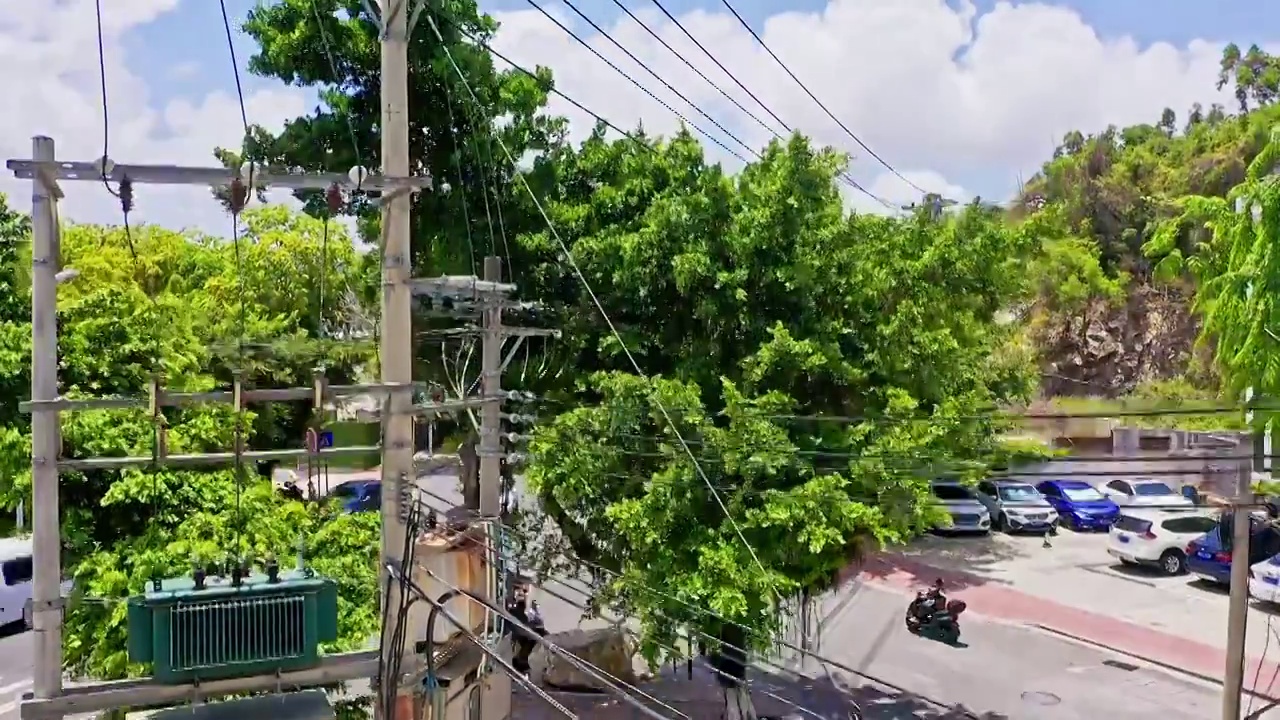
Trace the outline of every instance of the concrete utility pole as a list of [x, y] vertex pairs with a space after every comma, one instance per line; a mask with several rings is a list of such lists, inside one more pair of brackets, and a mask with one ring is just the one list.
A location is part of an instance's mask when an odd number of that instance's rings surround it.
[[[383, 199], [381, 222], [383, 256], [381, 316], [383, 325], [380, 352], [382, 381], [412, 386], [412, 311], [410, 230], [411, 195], [401, 191]], [[406, 6], [410, 0], [381, 0], [382, 43], [381, 48], [381, 162], [384, 175], [409, 176], [408, 53], [409, 13]], [[417, 483], [414, 465], [412, 394], [407, 391], [391, 393], [385, 413], [382, 464], [382, 521], [381, 540], [384, 571], [387, 563], [401, 568], [406, 540], [405, 485]], [[396, 692], [395, 720], [408, 720], [413, 714], [413, 698], [400, 695], [400, 678], [382, 677], [383, 692]], [[384, 607], [399, 608], [403, 589], [399, 583], [387, 584], [385, 574], [379, 586], [391, 589], [382, 599]], [[383, 667], [401, 667], [405, 658], [395, 658], [395, 643], [383, 643]], [[390, 621], [382, 637], [396, 637], [405, 618], [395, 611], [383, 615]]]
[[1252, 472], [1252, 461], [1244, 461], [1237, 470], [1238, 475], [1233, 512], [1230, 588], [1226, 658], [1222, 712], [1223, 720], [1239, 720], [1244, 680], [1248, 602], [1249, 549], [1251, 532]]
[[[51, 699], [61, 694], [62, 664], [62, 634], [59, 489], [60, 421], [57, 409], [34, 410], [32, 419], [33, 561], [32, 617], [35, 635], [35, 655], [34, 692], [37, 699]], [[58, 398], [58, 332], [56, 310], [60, 247], [55, 210], [54, 184], [38, 171], [33, 180], [32, 238], [33, 248], [32, 288], [32, 401], [52, 401]], [[54, 140], [36, 136], [33, 140], [33, 160], [38, 163], [52, 163], [55, 158]]]
[[[59, 470], [120, 470], [131, 467], [228, 466], [241, 462], [300, 459], [317, 455], [311, 448], [170, 455], [162, 449], [151, 456], [60, 458], [60, 413], [92, 410], [118, 410], [235, 403], [237, 397], [247, 402], [275, 402], [314, 399], [319, 409], [324, 401], [373, 393], [409, 398], [404, 384], [327, 385], [320, 376], [312, 387], [274, 388], [241, 391], [165, 392], [157, 387], [147, 396], [69, 399], [58, 396], [56, 300], [58, 284], [76, 277], [73, 268], [62, 269], [56, 204], [63, 196], [59, 181], [120, 184], [127, 179], [136, 186], [153, 184], [216, 187], [252, 180], [257, 187], [322, 190], [341, 189], [401, 194], [430, 186], [430, 178], [388, 177], [358, 173], [275, 174], [216, 167], [117, 164], [105, 158], [92, 162], [57, 160], [51, 138], [33, 137], [33, 158], [7, 160], [6, 167], [16, 178], [32, 181], [32, 401], [19, 403], [19, 410], [32, 413], [32, 522], [34, 534], [32, 614], [36, 638], [33, 693], [25, 694], [19, 708], [22, 718], [50, 718], [122, 708], [189, 702], [195, 692], [204, 698], [285, 687], [312, 687], [374, 676], [378, 665], [378, 652], [369, 651], [326, 655], [317, 667], [195, 683], [169, 684], [143, 679], [122, 686], [117, 682], [78, 683], [74, 694], [63, 694], [61, 646], [62, 619], [59, 492]], [[318, 455], [363, 455], [380, 447], [321, 448]]]
[[[483, 311], [482, 361], [481, 378], [482, 397], [486, 400], [482, 410], [479, 450], [479, 463], [480, 515], [493, 523], [499, 522], [501, 488], [500, 465], [503, 453], [501, 442], [501, 398], [502, 351], [505, 335], [502, 325], [502, 302], [489, 302]], [[501, 258], [491, 256], [484, 259], [484, 281], [501, 283]], [[499, 547], [498, 533], [489, 538], [490, 547]]]

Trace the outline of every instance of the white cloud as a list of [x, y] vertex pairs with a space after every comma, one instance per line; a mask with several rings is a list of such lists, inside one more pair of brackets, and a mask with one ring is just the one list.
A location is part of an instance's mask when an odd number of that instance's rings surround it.
[[[1214, 90], [1222, 42], [1196, 40], [1183, 48], [1161, 43], [1142, 48], [1130, 38], [1102, 38], [1071, 9], [1036, 3], [1000, 3], [983, 15], [970, 4], [928, 0], [832, 0], [821, 13], [787, 11], [768, 18], [761, 36], [836, 116], [882, 157], [923, 188], [959, 199], [979, 194], [1001, 200], [1011, 195], [1019, 176], [1033, 173], [1066, 131], [1155, 121], [1166, 105], [1182, 114], [1194, 102], [1227, 102], [1228, 96]], [[886, 171], [821, 111], [728, 13], [696, 11], [679, 18], [686, 28], [788, 125], [854, 155], [852, 175], [865, 186], [895, 202], [918, 199], [918, 193]], [[647, 130], [670, 134], [680, 122], [533, 10], [499, 14], [502, 27], [494, 46], [521, 65], [552, 67], [559, 89], [628, 130], [641, 120]], [[757, 147], [772, 136], [723, 97], [631, 20], [623, 16], [606, 29], [621, 43], [747, 143]], [[670, 22], [655, 13], [639, 12], [640, 17], [719, 86], [765, 122], [773, 121]], [[698, 125], [713, 131], [714, 127], [599, 35], [569, 22], [595, 48]], [[579, 134], [589, 129], [593, 121], [558, 98], [552, 108], [572, 119]]]
[[[54, 138], [59, 159], [92, 161], [102, 154], [102, 120], [93, 0], [64, 0], [51, 3], [7, 2], [0, 23], [0, 67], [5, 68], [8, 109], [0, 115], [0, 158], [28, 158], [31, 153], [31, 136], [39, 134]], [[156, 99], [136, 68], [130, 66], [121, 39], [132, 30], [174, 10], [179, 0], [113, 0], [104, 10], [104, 31], [110, 113], [110, 157], [118, 163], [211, 166], [214, 146], [238, 147], [242, 135], [238, 100], [231, 93], [217, 92], [196, 101]], [[226, 234], [231, 223], [203, 187], [137, 186], [135, 221], [159, 223], [174, 228], [195, 227]], [[119, 223], [119, 203], [98, 183], [64, 182], [66, 198], [60, 206], [64, 219]], [[284, 87], [250, 94], [245, 100], [250, 121], [273, 127], [308, 110], [303, 92]], [[25, 208], [30, 183], [15, 180], [5, 171], [0, 190], [10, 195], [18, 208]]]
[[[1155, 120], [1166, 105], [1182, 113], [1193, 103], [1228, 99], [1214, 90], [1221, 42], [1202, 40], [1179, 48], [1164, 43], [1142, 48], [1129, 38], [1102, 38], [1071, 9], [1043, 4], [1001, 4], [981, 15], [971, 5], [940, 0], [832, 0], [821, 13], [789, 12], [774, 15], [762, 26], [765, 40], [851, 130], [916, 184], [954, 198], [1009, 196], [1018, 176], [1033, 173], [1065, 131]], [[0, 157], [27, 157], [33, 133], [55, 137], [61, 159], [91, 160], [101, 154], [101, 123], [92, 0], [56, 0], [42, 3], [8, 2], [0, 19], [0, 67], [5, 67], [8, 110], [0, 114]], [[156, 97], [139, 68], [130, 65], [121, 40], [127, 33], [174, 9], [180, 0], [113, 0], [106, 15], [106, 51], [111, 109], [111, 155], [117, 162], [207, 165], [214, 145], [235, 146], [239, 141], [239, 108], [231, 92], [213, 93], [195, 102]], [[680, 17], [685, 26], [789, 125], [853, 154], [852, 176], [896, 205], [914, 200], [918, 194], [856, 146], [776, 65], [731, 16], [722, 12], [697, 11]], [[647, 131], [670, 134], [680, 120], [615, 74], [534, 10], [501, 14], [497, 48], [522, 64], [551, 66], [559, 89], [628, 129], [642, 121]], [[607, 27], [614, 37], [752, 147], [771, 137], [625, 16]], [[202, 188], [139, 187], [137, 219], [226, 233], [228, 221]], [[744, 106], [771, 125], [775, 123], [664, 17], [639, 13], [661, 36]], [[627, 72], [699, 126], [713, 127], [600, 36], [568, 20], [570, 13], [551, 3], [550, 9]], [[249, 95], [248, 110], [252, 121], [273, 127], [308, 110], [307, 93], [283, 86]], [[107, 190], [92, 183], [65, 183], [64, 217], [114, 223], [120, 214]], [[590, 130], [592, 119], [557, 98], [551, 109], [570, 117], [577, 137]], [[25, 206], [28, 184], [0, 176], [0, 188]], [[871, 208], [873, 202], [851, 198], [854, 207]], [[728, 159], [727, 152], [711, 147], [715, 158]]]

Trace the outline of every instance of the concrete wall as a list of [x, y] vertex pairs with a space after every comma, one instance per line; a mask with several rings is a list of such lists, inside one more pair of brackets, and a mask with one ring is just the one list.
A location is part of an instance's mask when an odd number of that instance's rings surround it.
[[1188, 484], [1208, 493], [1227, 493], [1233, 488], [1239, 465], [1248, 462], [1251, 455], [1251, 438], [1245, 433], [1195, 433], [1184, 431], [1154, 430], [1116, 426], [1104, 437], [1090, 434], [1082, 437], [1056, 436], [1053, 442], [1055, 447], [1069, 450], [1069, 456], [1019, 470], [1023, 472], [1049, 473], [1057, 477], [1071, 477], [1100, 485], [1117, 478], [1146, 476], [1160, 478], [1176, 489]]

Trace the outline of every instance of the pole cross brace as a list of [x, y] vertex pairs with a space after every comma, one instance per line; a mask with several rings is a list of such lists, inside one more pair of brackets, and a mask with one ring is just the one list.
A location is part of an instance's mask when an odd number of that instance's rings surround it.
[[[20, 411], [25, 413], [55, 411], [113, 410], [148, 408], [151, 402], [150, 395], [89, 398], [60, 398], [52, 400], [35, 400], [18, 403]], [[375, 383], [348, 385], [324, 385], [324, 399], [330, 399], [366, 394], [383, 394], [428, 389], [429, 384], [424, 382], [409, 383]], [[231, 391], [212, 391], [197, 393], [176, 393], [162, 392], [156, 401], [159, 405], [165, 407], [179, 407], [200, 404], [235, 404], [235, 393]], [[316, 389], [315, 385], [308, 387], [258, 389], [241, 391], [241, 401], [245, 403], [260, 402], [277, 402], [315, 399]]]
[[[33, 179], [39, 176], [45, 183], [60, 180], [100, 182], [118, 182], [126, 176], [137, 184], [226, 186], [236, 179], [242, 179], [240, 170], [221, 167], [194, 167], [167, 165], [132, 165], [116, 164], [104, 174], [99, 163], [72, 161], [45, 163], [27, 159], [10, 159], [5, 165], [18, 179]], [[369, 175], [359, 179], [359, 184], [345, 173], [310, 173], [304, 174], [257, 172], [252, 179], [256, 187], [279, 187], [293, 189], [312, 189], [325, 190], [334, 185], [349, 190], [386, 192], [404, 188], [406, 192], [432, 188], [431, 176], [401, 177]]]

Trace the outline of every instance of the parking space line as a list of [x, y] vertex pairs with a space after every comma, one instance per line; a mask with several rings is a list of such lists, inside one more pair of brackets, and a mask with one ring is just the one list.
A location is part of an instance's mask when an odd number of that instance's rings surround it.
[[1154, 582], [1135, 577], [1129, 576], [1113, 570], [1108, 566], [1101, 567], [1086, 565], [1078, 565], [1079, 569], [1107, 577], [1126, 581], [1145, 586], [1159, 589], [1160, 585]]

